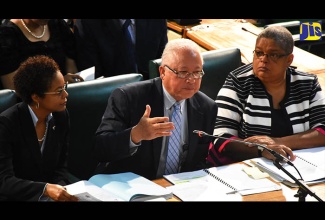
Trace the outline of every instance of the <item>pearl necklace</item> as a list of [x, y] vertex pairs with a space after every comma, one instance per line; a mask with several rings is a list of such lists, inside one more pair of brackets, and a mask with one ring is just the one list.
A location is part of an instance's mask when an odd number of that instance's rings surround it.
[[38, 36], [36, 35], [28, 28], [23, 20], [24, 19], [20, 19], [23, 25], [28, 32], [34, 37], [38, 39], [41, 39], [45, 34], [46, 29], [46, 25], [43, 26], [43, 33], [42, 34]]
[[42, 138], [37, 140], [39, 141], [37, 142], [42, 142], [45, 138], [48, 128], [48, 123], [46, 126], [45, 132]]

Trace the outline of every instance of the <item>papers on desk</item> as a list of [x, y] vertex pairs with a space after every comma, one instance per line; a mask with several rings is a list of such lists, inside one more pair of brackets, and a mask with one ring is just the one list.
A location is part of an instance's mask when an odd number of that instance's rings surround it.
[[233, 164], [190, 172], [177, 173], [177, 174], [166, 175], [163, 177], [175, 185], [167, 187], [167, 188], [183, 201], [242, 201], [242, 195], [246, 195], [259, 193], [278, 190], [281, 190], [281, 186], [266, 178], [260, 179], [254, 179], [247, 175], [242, 169], [247, 165], [239, 164]]
[[[301, 179], [299, 172], [300, 173], [306, 185], [321, 182], [325, 182], [325, 147], [316, 147], [318, 148], [312, 148], [292, 151], [298, 157], [292, 162], [294, 165], [294, 167], [287, 164], [282, 164], [283, 168], [285, 169], [297, 179]], [[270, 160], [263, 157], [259, 158], [255, 158], [248, 161], [243, 161], [247, 164], [251, 162], [259, 168], [264, 171], [269, 173], [272, 178], [277, 181], [287, 185], [291, 187], [296, 187], [298, 186], [293, 179], [289, 176], [282, 170], [276, 167], [271, 160]]]
[[124, 172], [126, 173], [108, 174], [98, 174], [93, 176], [88, 180], [82, 180], [78, 182], [65, 186], [70, 194], [74, 195], [79, 198], [79, 201], [165, 201], [173, 196], [172, 192], [161, 186], [151, 181], [146, 178], [131, 172]]
[[167, 187], [167, 188], [173, 192], [173, 194], [183, 201], [242, 201], [242, 197], [241, 195], [237, 193], [229, 194], [224, 193], [223, 189], [217, 186], [211, 182], [203, 182], [198, 181], [194, 182], [188, 182], [171, 186]]

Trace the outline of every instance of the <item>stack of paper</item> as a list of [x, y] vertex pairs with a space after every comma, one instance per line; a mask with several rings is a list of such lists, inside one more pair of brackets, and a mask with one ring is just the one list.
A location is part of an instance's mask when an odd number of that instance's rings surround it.
[[242, 200], [242, 195], [246, 195], [259, 193], [277, 190], [281, 190], [281, 186], [266, 178], [255, 179], [245, 173], [244, 168], [248, 166], [241, 164], [232, 164], [227, 166], [213, 167], [208, 169], [182, 173], [167, 175], [164, 176], [167, 180], [176, 185], [167, 187], [169, 189], [179, 198], [184, 201], [238, 201]]
[[[321, 182], [325, 182], [325, 147], [319, 147], [315, 148], [312, 148], [300, 150], [295, 150], [294, 154], [298, 157], [292, 162], [294, 166], [287, 164], [281, 164], [282, 168], [286, 170], [298, 180], [302, 180], [306, 185]], [[261, 157], [262, 158], [255, 158], [248, 161], [243, 162], [248, 163], [252, 162], [252, 163], [262, 170], [269, 173], [275, 180], [292, 187], [296, 187], [298, 186], [293, 179], [282, 170], [274, 165], [273, 161], [269, 160], [265, 158]]]

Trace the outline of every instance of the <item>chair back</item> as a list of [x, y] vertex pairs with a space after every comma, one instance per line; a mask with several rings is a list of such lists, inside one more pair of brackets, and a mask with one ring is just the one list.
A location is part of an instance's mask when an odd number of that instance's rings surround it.
[[0, 92], [0, 113], [7, 109], [8, 108], [12, 106], [18, 102], [18, 97], [15, 92], [14, 90], [6, 89], [1, 89]]
[[95, 139], [95, 133], [101, 121], [101, 119], [106, 108], [108, 99], [114, 89], [128, 83], [139, 81], [143, 79], [142, 74], [134, 73], [119, 75], [106, 78], [69, 84], [67, 90], [68, 94], [67, 108], [70, 114], [70, 124], [71, 128], [70, 133], [70, 142], [68, 160], [68, 167], [70, 172], [81, 179], [88, 179], [92, 176], [97, 164], [93, 154], [93, 147]]
[[[205, 73], [204, 77], [202, 79], [200, 90], [211, 98], [215, 100], [219, 91], [221, 88], [229, 72], [241, 66], [242, 65], [241, 60], [241, 54], [239, 48], [224, 48], [226, 49], [211, 50], [202, 52], [203, 60], [204, 60], [203, 69]], [[149, 61], [149, 74], [150, 78], [153, 78], [159, 76], [159, 67], [161, 63], [161, 59], [158, 59]]]

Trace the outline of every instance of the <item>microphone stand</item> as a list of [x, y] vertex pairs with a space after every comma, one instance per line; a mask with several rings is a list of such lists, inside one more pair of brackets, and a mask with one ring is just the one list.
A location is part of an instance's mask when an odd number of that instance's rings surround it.
[[284, 168], [281, 164], [279, 158], [276, 158], [273, 162], [274, 165], [279, 169], [280, 169], [285, 173], [291, 178], [293, 179], [298, 186], [299, 188], [297, 194], [293, 196], [300, 198], [297, 200], [300, 202], [304, 202], [306, 197], [308, 194], [312, 196], [318, 200], [319, 201], [324, 201], [313, 192], [309, 189], [309, 187], [300, 180], [298, 179]]
[[272, 154], [275, 158], [274, 162], [272, 163], [279, 169], [280, 169], [295, 181], [299, 188], [297, 193], [294, 197], [299, 197], [299, 201], [305, 201], [305, 197], [309, 194], [315, 198], [319, 201], [324, 201], [308, 188], [309, 187], [300, 180], [299, 180], [283, 167], [280, 163], [281, 162], [285, 162], [294, 167], [294, 164], [288, 159], [275, 151], [271, 149], [266, 147], [266, 145], [262, 144], [260, 144], [238, 140], [215, 135], [211, 135], [202, 131], [196, 130], [194, 130], [193, 133], [197, 134], [201, 137], [206, 136], [228, 140], [241, 143], [248, 145], [252, 145], [263, 148]]

